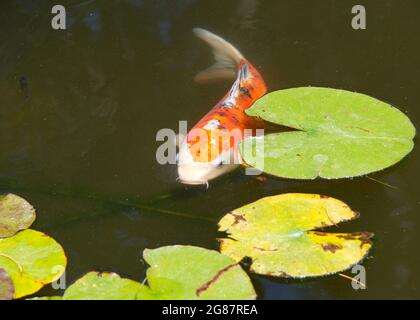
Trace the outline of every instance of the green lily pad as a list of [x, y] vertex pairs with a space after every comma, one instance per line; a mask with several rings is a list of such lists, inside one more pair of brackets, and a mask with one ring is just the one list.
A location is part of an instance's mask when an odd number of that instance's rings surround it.
[[66, 257], [62, 248], [55, 240], [40, 232], [28, 229], [20, 232], [10, 238], [0, 239], [0, 267], [6, 270], [13, 281], [15, 289], [14, 298], [18, 298], [35, 293], [45, 285], [52, 282], [60, 277], [64, 271], [66, 264]]
[[148, 292], [142, 292], [141, 297], [144, 299], [155, 299], [166, 300], [170, 299], [183, 300], [192, 300], [201, 299], [205, 300], [218, 299], [222, 300], [227, 299], [246, 300], [255, 299], [256, 295], [250, 279], [243, 269], [234, 260], [215, 251], [191, 246], [168, 246], [152, 250], [146, 249], [144, 253], [144, 258], [150, 266], [147, 272], [147, 280], [149, 287]]
[[256, 143], [257, 139], [253, 138], [245, 139], [242, 145], [247, 150], [253, 150], [254, 154], [241, 150], [244, 161], [248, 164], [274, 176], [297, 179], [314, 179], [318, 177], [329, 179], [361, 176], [387, 168], [402, 160], [414, 147], [415, 128], [406, 115], [390, 105], [369, 96], [342, 90], [325, 88], [305, 87], [277, 91], [264, 96], [245, 112], [249, 115], [258, 117], [273, 123], [295, 129], [291, 131], [266, 135], [263, 143]]
[[221, 239], [220, 251], [238, 262], [247, 257], [252, 258], [251, 272], [271, 276], [299, 278], [321, 276], [336, 273], [347, 269], [360, 262], [368, 253], [372, 245], [369, 239], [374, 235], [370, 233], [329, 233], [316, 231], [316, 229], [336, 225], [341, 222], [356, 218], [360, 215], [353, 211], [341, 201], [328, 197], [310, 194], [284, 194], [262, 199], [235, 210], [223, 217], [219, 223], [219, 231], [227, 232], [229, 237]]
[[0, 238], [3, 238], [13, 236], [18, 231], [26, 229], [30, 227], [34, 221], [36, 217], [35, 210], [27, 201], [20, 197], [13, 194], [9, 194], [0, 196]]
[[90, 272], [78, 280], [66, 290], [63, 296], [63, 300], [136, 300], [138, 296], [139, 291], [141, 291], [143, 286], [138, 282], [129, 279], [125, 279], [114, 273], [105, 272], [107, 273]]
[[144, 259], [151, 265], [147, 272], [147, 285], [131, 280], [122, 278], [114, 273], [103, 273], [91, 272], [78, 280], [65, 291], [63, 300], [165, 300], [172, 299], [176, 300], [217, 299], [255, 299], [256, 295], [248, 276], [234, 260], [215, 251], [191, 246], [169, 246], [152, 250], [146, 249], [144, 253]]
[[14, 286], [12, 280], [6, 271], [2, 268], [0, 268], [0, 300], [12, 300], [14, 295]]

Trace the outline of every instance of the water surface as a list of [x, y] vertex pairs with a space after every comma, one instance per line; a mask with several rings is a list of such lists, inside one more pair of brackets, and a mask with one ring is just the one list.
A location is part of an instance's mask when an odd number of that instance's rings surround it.
[[[212, 183], [209, 189], [183, 187], [176, 183], [176, 167], [157, 165], [155, 133], [162, 128], [177, 128], [179, 120], [198, 121], [225, 93], [231, 84], [195, 85], [192, 77], [211, 62], [210, 51], [192, 36], [191, 28], [200, 26], [222, 35], [237, 46], [261, 72], [271, 90], [309, 85], [340, 88], [365, 93], [397, 106], [418, 126], [420, 117], [418, 79], [420, 75], [420, 45], [418, 39], [420, 4], [417, 0], [379, 2], [363, 1], [368, 12], [368, 29], [355, 32], [351, 27], [351, 1], [270, 1], [248, 0], [223, 1], [189, 0], [64, 1], [68, 15], [68, 30], [55, 32], [50, 26], [52, 2], [15, 0], [0, 3], [0, 192], [13, 192], [25, 197], [37, 208], [38, 218], [34, 227], [50, 234], [64, 246], [69, 261], [67, 279], [70, 283], [90, 270], [114, 271], [137, 280], [142, 280], [147, 266], [141, 258], [143, 249], [175, 244], [188, 244], [217, 249], [217, 221], [230, 210], [265, 196], [288, 192], [320, 193], [341, 199], [363, 214], [360, 219], [343, 225], [339, 231], [370, 231], [376, 233], [375, 246], [364, 264], [367, 269], [367, 290], [353, 291], [350, 281], [337, 276], [299, 281], [288, 281], [251, 275], [261, 299], [315, 299], [420, 298], [420, 258], [418, 254], [420, 211], [419, 181], [420, 177], [420, 152], [417, 147], [404, 161], [389, 169], [363, 178], [331, 181], [297, 181], [268, 178], [265, 182], [245, 175], [240, 170]], [[45, 288], [43, 294], [57, 294], [51, 288]]]

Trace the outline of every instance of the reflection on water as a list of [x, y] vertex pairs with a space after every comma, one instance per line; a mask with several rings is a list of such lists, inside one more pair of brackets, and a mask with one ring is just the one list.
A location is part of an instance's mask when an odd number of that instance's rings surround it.
[[[419, 48], [416, 32], [419, 28], [419, 3], [414, 1], [368, 4], [368, 30], [361, 32], [352, 31], [350, 24], [350, 6], [341, 0], [312, 4], [307, 2], [242, 0], [223, 1], [199, 0], [164, 0], [66, 1], [68, 31], [55, 31], [50, 28], [50, 1], [37, 0], [29, 1], [18, 0], [0, 3], [0, 37], [8, 40], [0, 42], [0, 132], [1, 136], [0, 189], [24, 195], [38, 210], [37, 228], [46, 230], [62, 243], [69, 257], [69, 281], [92, 269], [114, 271], [142, 280], [146, 266], [141, 259], [141, 250], [169, 244], [190, 244], [217, 249], [217, 220], [229, 210], [265, 196], [286, 192], [302, 192], [326, 194], [343, 200], [362, 213], [361, 219], [341, 226], [343, 231], [371, 231], [376, 234], [375, 247], [366, 263], [368, 291], [353, 291], [349, 281], [336, 276], [304, 281], [287, 281], [257, 276], [252, 277], [261, 297], [269, 299], [336, 298], [419, 298], [418, 291], [420, 259], [415, 253], [417, 249], [420, 200], [418, 194], [419, 166], [419, 149], [398, 165], [368, 178], [303, 182], [268, 178], [264, 181], [244, 176], [241, 170], [214, 182], [208, 190], [180, 186], [176, 182], [176, 168], [156, 165], [156, 131], [166, 127], [176, 129], [180, 120], [187, 120], [192, 124], [201, 118], [228, 89], [230, 83], [202, 86], [193, 83], [193, 75], [211, 62], [210, 52], [190, 34], [193, 26], [205, 27], [229, 39], [260, 69], [270, 89], [312, 85], [337, 87], [366, 93], [398, 106], [418, 125], [420, 116], [418, 82], [420, 73]], [[163, 212], [156, 212], [149, 207], [158, 203]]]

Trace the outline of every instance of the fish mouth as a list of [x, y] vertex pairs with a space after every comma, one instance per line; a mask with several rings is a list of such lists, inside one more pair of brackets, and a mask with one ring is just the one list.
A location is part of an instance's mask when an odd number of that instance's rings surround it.
[[200, 185], [204, 185], [208, 186], [209, 185], [208, 181], [198, 180], [184, 180], [178, 177], [177, 180], [179, 183], [187, 185], [196, 185], [196, 186]]

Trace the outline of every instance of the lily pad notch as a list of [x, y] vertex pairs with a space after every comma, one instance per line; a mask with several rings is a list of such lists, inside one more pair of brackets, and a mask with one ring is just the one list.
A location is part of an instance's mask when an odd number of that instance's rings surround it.
[[219, 223], [219, 231], [227, 233], [228, 237], [220, 239], [220, 252], [239, 262], [247, 256], [252, 260], [250, 271], [259, 274], [279, 277], [302, 278], [323, 276], [340, 272], [348, 269], [360, 262], [367, 256], [372, 246], [370, 239], [374, 234], [367, 232], [345, 233], [328, 233], [318, 229], [334, 226], [341, 222], [351, 220], [359, 217], [359, 213], [352, 211], [345, 203], [333, 198], [312, 194], [284, 194], [276, 196], [264, 198], [235, 210], [224, 216]]

